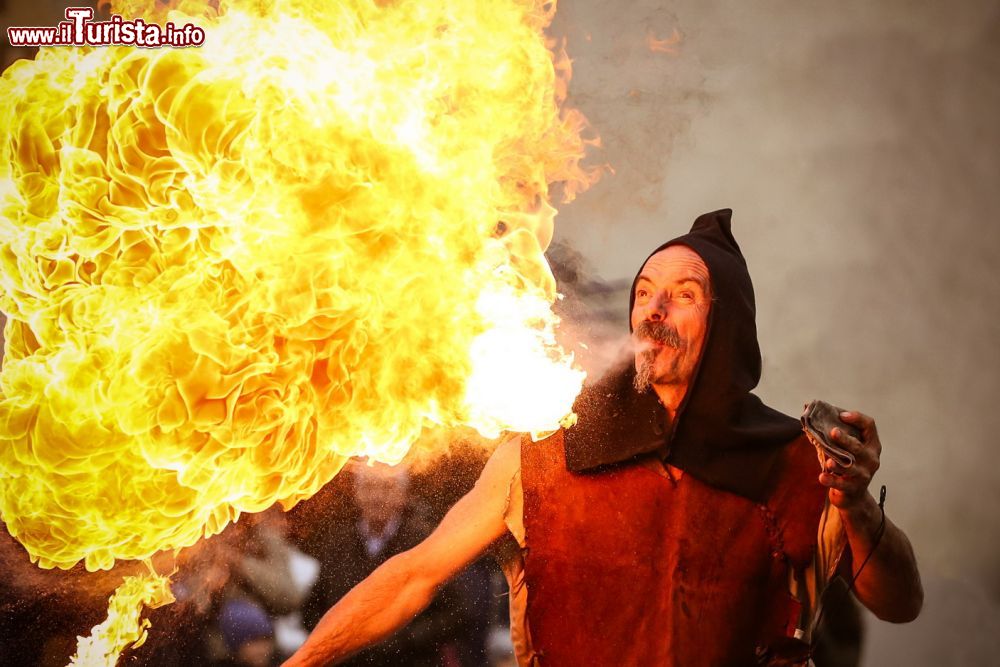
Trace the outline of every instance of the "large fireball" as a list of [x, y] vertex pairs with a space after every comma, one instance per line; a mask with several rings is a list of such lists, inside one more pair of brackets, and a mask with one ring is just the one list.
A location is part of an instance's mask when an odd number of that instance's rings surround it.
[[[397, 462], [426, 427], [469, 425], [487, 433], [554, 429], [568, 414], [583, 377], [553, 339], [553, 285], [542, 255], [552, 233], [551, 184], [571, 196], [591, 179], [580, 167], [582, 117], [560, 108], [569, 71], [566, 56], [545, 41], [555, 4], [531, 0], [281, 1], [224, 2], [216, 12], [191, 1], [150, 19], [196, 22], [207, 30], [203, 48], [50, 48], [7, 69], [0, 83], [0, 310], [7, 314], [7, 347], [0, 378], [0, 519], [42, 567], [110, 568], [116, 559], [138, 559], [215, 534], [241, 513], [310, 497], [355, 454]], [[129, 19], [144, 15], [136, 3], [116, 9]]]

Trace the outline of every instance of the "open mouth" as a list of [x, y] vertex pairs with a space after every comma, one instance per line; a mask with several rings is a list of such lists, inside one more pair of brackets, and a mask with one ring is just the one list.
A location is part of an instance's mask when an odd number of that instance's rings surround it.
[[658, 352], [664, 349], [676, 350], [679, 347], [671, 344], [667, 341], [660, 341], [649, 339], [643, 339], [640, 341], [639, 348], [640, 352]]
[[656, 353], [665, 345], [663, 343], [649, 339], [644, 338], [636, 341], [636, 349], [637, 353], [643, 354]]

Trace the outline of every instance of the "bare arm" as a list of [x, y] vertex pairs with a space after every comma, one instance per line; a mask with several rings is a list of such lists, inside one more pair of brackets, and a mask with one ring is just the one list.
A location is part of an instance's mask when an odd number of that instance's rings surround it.
[[343, 660], [365, 647], [386, 637], [402, 627], [429, 604], [440, 586], [475, 559], [506, 530], [503, 517], [509, 483], [520, 464], [520, 444], [516, 437], [500, 446], [487, 463], [473, 489], [455, 504], [432, 534], [417, 546], [388, 560], [347, 594], [325, 614], [304, 645], [285, 663], [284, 667], [324, 665]]
[[868, 493], [867, 498], [851, 511], [841, 511], [851, 551], [851, 576], [856, 573], [870, 552], [870, 557], [854, 583], [854, 591], [857, 598], [880, 619], [897, 623], [904, 623], [916, 619], [922, 607], [923, 597], [922, 586], [913, 551], [909, 541], [903, 532], [886, 517], [883, 535], [874, 551], [875, 540], [880, 522], [881, 513], [874, 498]]
[[860, 441], [836, 427], [831, 434], [836, 441], [854, 453], [857, 463], [850, 469], [839, 468], [831, 459], [827, 460], [819, 481], [830, 488], [830, 501], [840, 512], [846, 530], [852, 558], [852, 575], [858, 572], [864, 560], [869, 558], [854, 583], [855, 596], [881, 620], [899, 623], [912, 621], [919, 615], [923, 601], [923, 591], [914, 553], [907, 536], [886, 517], [882, 538], [876, 543], [882, 513], [867, 487], [878, 467], [882, 448], [873, 418], [854, 411], [840, 413], [844, 422], [857, 426], [863, 433]]

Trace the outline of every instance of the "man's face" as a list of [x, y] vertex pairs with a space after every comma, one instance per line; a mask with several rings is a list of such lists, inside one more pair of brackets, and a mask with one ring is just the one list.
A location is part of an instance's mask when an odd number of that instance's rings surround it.
[[402, 511], [408, 500], [408, 477], [402, 468], [395, 468], [382, 464], [372, 466], [363, 466], [356, 472], [354, 482], [354, 497], [364, 519], [373, 524], [383, 524]]
[[637, 374], [636, 387], [641, 390], [658, 385], [675, 385], [686, 386], [692, 378], [701, 354], [706, 334], [711, 298], [708, 268], [698, 254], [688, 247], [679, 245], [669, 247], [653, 255], [644, 266], [635, 287], [635, 300], [631, 316], [634, 340], [636, 344], [635, 362]]

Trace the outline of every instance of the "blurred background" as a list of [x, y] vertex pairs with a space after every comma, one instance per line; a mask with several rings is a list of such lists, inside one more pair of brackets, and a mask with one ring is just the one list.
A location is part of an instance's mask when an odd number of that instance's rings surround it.
[[[580, 337], [610, 350], [625, 329], [629, 280], [652, 247], [687, 230], [697, 214], [725, 207], [734, 208], [734, 229], [755, 280], [764, 371], [759, 393], [769, 404], [794, 415], [813, 397], [875, 415], [885, 449], [877, 482], [888, 485], [887, 514], [912, 538], [927, 591], [924, 613], [915, 623], [896, 627], [862, 614], [861, 626], [847, 625], [848, 642], [861, 645], [861, 665], [1000, 664], [1000, 468], [993, 457], [1000, 421], [1000, 352], [1000, 215], [1000, 3], [995, 0], [924, 1], [678, 0], [674, 2], [563, 0], [550, 34], [566, 41], [575, 65], [569, 103], [585, 112], [604, 146], [592, 159], [609, 167], [599, 184], [560, 209], [551, 257], [566, 298], [563, 311]], [[308, 623], [307, 599], [327, 575], [314, 520], [293, 517], [240, 524], [241, 534], [190, 557], [200, 585], [212, 595], [162, 609], [163, 621], [197, 634], [211, 624], [218, 659], [237, 659], [241, 640], [267, 639], [276, 652], [281, 618], [297, 633]], [[458, 582], [434, 628], [433, 664], [505, 664], [502, 625], [505, 587], [487, 561]], [[49, 596], [3, 609], [8, 655], [18, 628], [65, 635], [62, 646], [37, 645], [64, 663], [74, 637], [102, 619], [106, 596], [88, 608], [66, 592], [64, 577]], [[407, 480], [408, 507], [422, 507], [412, 529], [415, 534], [434, 521], [473, 479], [482, 460], [473, 455]], [[311, 510], [353, 529], [362, 524], [352, 475], [344, 475]], [[65, 2], [0, 0], [0, 24], [53, 26], [61, 17]], [[266, 586], [287, 586], [283, 604], [274, 605], [253, 583], [243, 556], [265, 563], [276, 557], [283, 575]], [[12, 49], [0, 38], [2, 66], [32, 52]], [[366, 536], [361, 534], [352, 559], [375, 559]], [[208, 651], [201, 635], [191, 651]], [[57, 613], [72, 598], [74, 614]], [[391, 526], [390, 516], [372, 522]], [[156, 656], [152, 638], [146, 656]]]

